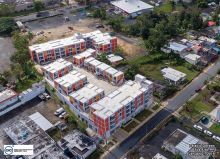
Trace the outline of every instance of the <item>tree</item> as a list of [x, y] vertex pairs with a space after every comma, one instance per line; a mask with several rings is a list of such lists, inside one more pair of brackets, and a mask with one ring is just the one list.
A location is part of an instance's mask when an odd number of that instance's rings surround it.
[[121, 31], [123, 25], [122, 24], [124, 20], [125, 19], [121, 16], [116, 16], [118, 17], [113, 17], [109, 18], [108, 23], [109, 26], [110, 24], [112, 28], [116, 31]]
[[22, 68], [20, 64], [16, 63], [17, 64], [12, 65], [12, 71], [15, 76], [18, 80], [19, 81], [21, 81], [24, 76], [24, 73]]
[[132, 65], [128, 67], [125, 72], [125, 79], [128, 80], [133, 80], [134, 76], [139, 73], [139, 69], [137, 65]]
[[106, 10], [103, 8], [97, 8], [99, 9], [95, 9], [95, 11], [93, 13], [93, 17], [95, 18], [99, 18], [103, 20], [105, 20], [107, 15], [106, 14]]
[[34, 8], [37, 12], [43, 9], [44, 9], [44, 3], [43, 5], [42, 1], [38, 0], [34, 0], [34, 4], [33, 2], [34, 6]]
[[12, 37], [13, 41], [13, 43], [16, 49], [15, 54], [14, 53], [11, 57], [11, 60], [12, 62], [20, 64], [23, 67], [26, 63], [26, 62], [30, 60], [30, 54], [29, 56], [28, 46], [27, 48], [28, 44], [29, 46], [28, 35], [22, 35], [18, 32], [15, 32]]
[[220, 68], [217, 73], [219, 76], [220, 74]]
[[3, 16], [1, 17], [7, 16], [14, 12], [15, 10], [15, 5], [14, 4], [10, 4], [10, 5], [5, 3], [1, 3], [0, 6], [0, 17]]
[[97, 58], [98, 60], [107, 64], [109, 64], [109, 62], [105, 53], [101, 53], [103, 54], [97, 55]]
[[8, 17], [4, 17], [0, 18], [0, 33], [6, 33], [7, 34], [12, 32], [14, 28], [15, 24], [14, 20], [12, 19], [14, 18]]

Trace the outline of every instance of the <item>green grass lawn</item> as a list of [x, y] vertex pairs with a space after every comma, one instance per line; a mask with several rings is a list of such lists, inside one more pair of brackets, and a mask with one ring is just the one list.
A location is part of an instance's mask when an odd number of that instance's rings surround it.
[[129, 133], [131, 131], [137, 126], [138, 126], [138, 123], [133, 120], [123, 128], [125, 131]]
[[15, 87], [15, 91], [17, 92], [21, 92], [28, 89], [32, 87], [32, 84], [39, 82], [41, 79], [42, 78], [30, 79], [26, 78], [28, 79], [24, 79], [22, 80], [17, 82]]
[[144, 110], [135, 116], [135, 120], [136, 119], [141, 122], [143, 121], [151, 115], [153, 113], [149, 110], [145, 109]]
[[140, 73], [147, 77], [157, 80], [164, 80], [163, 75], [162, 77], [161, 69], [166, 66], [171, 68], [176, 69], [186, 74], [187, 74], [187, 80], [191, 81], [194, 78], [199, 74], [199, 72], [195, 70], [191, 69], [189, 69], [192, 65], [186, 62], [186, 61], [181, 63], [177, 63], [177, 60], [173, 57], [168, 57], [168, 55], [164, 53], [160, 52], [156, 52], [158, 53], [148, 54], [150, 55], [143, 56], [133, 59], [129, 61], [128, 62], [129, 65], [138, 65]]
[[170, 3], [166, 3], [160, 6], [155, 8], [155, 11], [158, 12], [171, 13], [172, 11], [172, 7]]
[[196, 76], [200, 73], [198, 71], [194, 70], [190, 70], [186, 67], [188, 66], [174, 66], [173, 68], [177, 70], [186, 74], [187, 74], [187, 80], [191, 81], [192, 80], [196, 77], [194, 76]]
[[212, 132], [217, 134], [220, 135], [220, 124], [216, 123], [215, 123], [210, 127], [210, 131], [212, 131]]
[[187, 103], [189, 108], [191, 108], [190, 112], [185, 109], [184, 108], [182, 112], [181, 113], [181, 114], [189, 117], [196, 121], [197, 120], [199, 120], [204, 114], [204, 112], [211, 112], [215, 107], [210, 101], [209, 103], [209, 99], [211, 95], [210, 92], [211, 94], [210, 90], [206, 89], [204, 90], [189, 103]]

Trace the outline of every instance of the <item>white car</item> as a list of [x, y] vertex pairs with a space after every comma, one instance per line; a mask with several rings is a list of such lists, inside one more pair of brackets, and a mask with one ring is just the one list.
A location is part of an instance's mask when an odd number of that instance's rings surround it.
[[217, 141], [220, 142], [220, 137], [213, 135], [213, 137], [212, 138]]
[[50, 97], [47, 93], [43, 93], [44, 96], [47, 100], [51, 98]]
[[62, 118], [60, 119], [64, 118], [64, 117], [66, 114], [65, 110], [60, 116], [59, 114], [59, 118]]
[[194, 124], [194, 126], [193, 127], [198, 130], [201, 131], [203, 130], [201, 126]]
[[207, 130], [202, 131], [207, 135], [210, 136], [212, 136], [212, 132], [211, 132]]
[[45, 100], [45, 96], [42, 94], [38, 95], [38, 96], [41, 100]]
[[62, 114], [62, 113], [66, 111], [62, 108], [57, 109], [54, 113], [54, 115], [58, 116]]

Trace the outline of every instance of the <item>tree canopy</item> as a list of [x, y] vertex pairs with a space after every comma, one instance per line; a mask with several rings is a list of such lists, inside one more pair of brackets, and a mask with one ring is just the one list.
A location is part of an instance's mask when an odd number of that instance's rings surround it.
[[6, 33], [7, 34], [12, 32], [14, 28], [15, 24], [14, 20], [12, 19], [14, 18], [8, 17], [1, 17], [0, 20], [0, 33]]

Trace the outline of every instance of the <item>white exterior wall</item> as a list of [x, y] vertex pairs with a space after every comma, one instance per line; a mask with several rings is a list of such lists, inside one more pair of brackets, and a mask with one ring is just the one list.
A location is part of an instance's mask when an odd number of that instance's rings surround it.
[[19, 108], [17, 107], [21, 106], [27, 102], [31, 100], [40, 94], [44, 92], [45, 92], [45, 86], [41, 83], [42, 84], [38, 84], [37, 87], [35, 86], [31, 88], [32, 90], [32, 91], [26, 94], [21, 93], [19, 96], [19, 100], [20, 100], [19, 102], [9, 107], [3, 111], [0, 111], [0, 116], [1, 116], [16, 108]]

